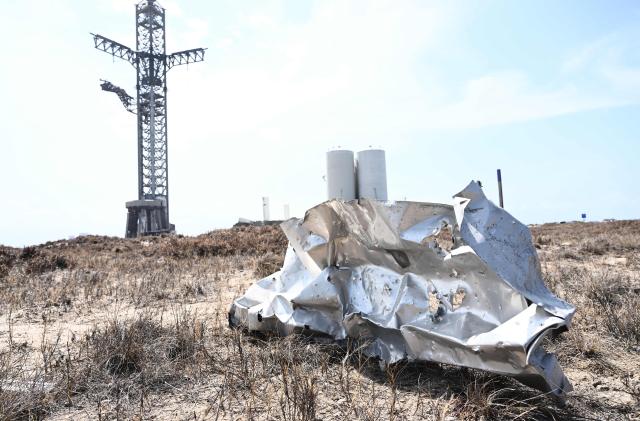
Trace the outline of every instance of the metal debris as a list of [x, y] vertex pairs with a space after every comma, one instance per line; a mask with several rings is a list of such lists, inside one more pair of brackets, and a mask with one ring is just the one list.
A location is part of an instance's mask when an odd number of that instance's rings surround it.
[[385, 202], [363, 199], [348, 202], [332, 200], [308, 210], [303, 220], [291, 219], [281, 225], [290, 242], [282, 270], [257, 282], [231, 305], [230, 322], [253, 331], [270, 331], [285, 335], [304, 330], [329, 335], [338, 341], [350, 337], [368, 341], [367, 354], [391, 363], [404, 359], [425, 360], [470, 367], [515, 377], [521, 382], [562, 399], [572, 388], [553, 355], [540, 348], [543, 338], [552, 331], [566, 330], [575, 311], [574, 307], [554, 296], [545, 286], [536, 252], [528, 228], [486, 198], [478, 183], [473, 182], [454, 197], [453, 205], [411, 202]]

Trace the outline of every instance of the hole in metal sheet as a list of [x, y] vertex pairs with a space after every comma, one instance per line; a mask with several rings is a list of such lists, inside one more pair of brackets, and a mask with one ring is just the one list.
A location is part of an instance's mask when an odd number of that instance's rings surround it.
[[410, 266], [410, 261], [408, 256], [404, 251], [398, 250], [387, 250], [392, 256], [398, 265], [403, 268], [406, 268]]
[[425, 245], [430, 248], [438, 250], [443, 250], [449, 253], [454, 248], [455, 242], [452, 231], [452, 227], [445, 222], [437, 233], [426, 237], [422, 240], [421, 244]]
[[466, 291], [462, 288], [459, 288], [453, 295], [451, 299], [452, 307], [454, 311], [458, 309], [462, 304], [466, 295]]
[[430, 313], [435, 314], [437, 311], [440, 304], [440, 301], [436, 292], [430, 292], [429, 295], [429, 311]]

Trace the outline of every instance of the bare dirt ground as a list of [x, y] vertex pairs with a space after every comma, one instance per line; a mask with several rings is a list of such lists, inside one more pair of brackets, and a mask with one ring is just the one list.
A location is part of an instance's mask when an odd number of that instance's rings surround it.
[[216, 231], [196, 237], [158, 237], [130, 240], [91, 236], [21, 249], [0, 247], [0, 420], [27, 419], [75, 420], [79, 419], [292, 420], [338, 419], [393, 420], [430, 419], [640, 419], [640, 220], [599, 223], [547, 224], [531, 228], [550, 289], [578, 308], [571, 330], [547, 341], [546, 348], [555, 351], [575, 389], [564, 406], [508, 378], [457, 367], [426, 363], [402, 363], [382, 368], [376, 361], [365, 358], [355, 342], [344, 347], [300, 337], [258, 337], [227, 328], [227, 312], [230, 302], [257, 279], [279, 269], [287, 243], [278, 227], [258, 227]]

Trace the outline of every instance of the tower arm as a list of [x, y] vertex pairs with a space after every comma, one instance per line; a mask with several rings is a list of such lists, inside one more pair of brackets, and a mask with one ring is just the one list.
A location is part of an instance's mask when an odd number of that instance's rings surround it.
[[184, 51], [176, 52], [167, 56], [167, 65], [169, 69], [175, 66], [180, 65], [198, 62], [204, 61], [204, 56], [206, 48], [198, 48], [196, 49], [186, 50]]
[[96, 49], [100, 50], [112, 55], [112, 56], [120, 58], [129, 62], [135, 65], [136, 57], [136, 52], [128, 47], [97, 34], [91, 34], [94, 39], [94, 45]]
[[121, 101], [126, 110], [130, 112], [135, 114], [135, 105], [133, 102], [134, 98], [127, 94], [125, 90], [119, 87], [112, 84], [112, 83], [105, 80], [101, 80], [101, 87], [104, 91], [116, 93]]

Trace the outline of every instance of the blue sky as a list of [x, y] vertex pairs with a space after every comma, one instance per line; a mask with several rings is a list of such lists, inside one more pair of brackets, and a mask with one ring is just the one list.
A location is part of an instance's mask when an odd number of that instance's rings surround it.
[[[304, 210], [324, 200], [324, 152], [336, 146], [357, 150], [372, 146], [386, 149], [390, 198], [448, 203], [472, 178], [482, 180], [487, 194], [496, 199], [495, 169], [503, 168], [506, 208], [525, 223], [576, 219], [585, 211], [591, 219], [640, 217], [638, 193], [640, 142], [640, 1], [461, 1], [233, 0], [193, 1], [160, 0], [167, 11], [167, 39], [169, 51], [208, 46], [206, 62], [172, 69], [168, 78], [171, 217], [180, 233], [195, 234], [232, 225], [238, 217], [261, 218], [261, 196], [271, 197], [272, 217], [281, 217], [283, 203], [290, 203], [292, 215], [302, 216]], [[96, 32], [128, 45], [134, 45], [133, 4], [132, 0], [6, 0], [0, 20], [0, 50], [4, 54], [0, 72], [0, 198], [0, 243], [19, 246], [86, 233], [123, 235], [125, 218], [124, 202], [137, 198], [135, 117], [125, 112], [115, 96], [100, 91], [99, 78], [105, 78], [134, 94], [135, 74], [130, 66], [94, 49], [89, 32]]]

